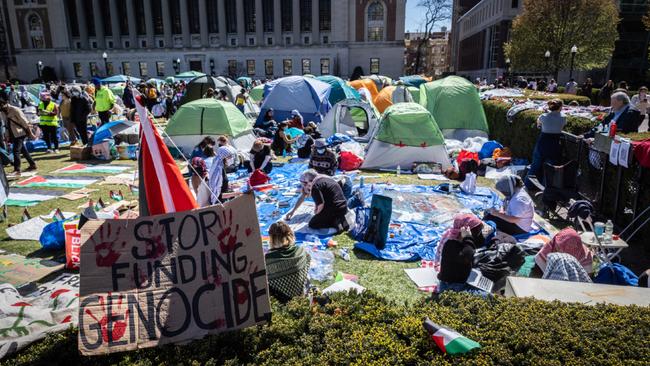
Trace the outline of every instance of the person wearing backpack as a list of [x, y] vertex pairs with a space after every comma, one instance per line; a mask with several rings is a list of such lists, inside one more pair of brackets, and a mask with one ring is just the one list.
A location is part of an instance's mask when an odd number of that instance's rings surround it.
[[37, 169], [36, 164], [24, 144], [25, 138], [36, 139], [30, 128], [29, 123], [26, 118], [21, 109], [17, 107], [9, 105], [7, 99], [0, 99], [0, 113], [2, 113], [7, 124], [7, 134], [12, 144], [14, 170], [12, 174], [14, 176], [20, 176], [21, 172], [21, 163], [20, 154], [22, 154], [29, 164], [27, 171], [32, 171]]

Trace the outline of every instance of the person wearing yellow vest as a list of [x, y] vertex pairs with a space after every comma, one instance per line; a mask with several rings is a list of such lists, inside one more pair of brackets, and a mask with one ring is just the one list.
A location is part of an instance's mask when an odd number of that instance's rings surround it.
[[54, 152], [58, 153], [59, 144], [57, 130], [59, 125], [58, 112], [59, 114], [58, 106], [51, 100], [51, 96], [49, 92], [41, 92], [40, 97], [41, 101], [38, 107], [38, 113], [40, 117], [39, 126], [43, 133], [43, 138], [47, 146], [47, 153], [52, 153], [52, 147], [54, 148]]
[[109, 123], [113, 107], [116, 99], [114, 95], [110, 89], [101, 85], [101, 81], [97, 78], [93, 79], [93, 83], [95, 87], [95, 109], [97, 112], [102, 124]]

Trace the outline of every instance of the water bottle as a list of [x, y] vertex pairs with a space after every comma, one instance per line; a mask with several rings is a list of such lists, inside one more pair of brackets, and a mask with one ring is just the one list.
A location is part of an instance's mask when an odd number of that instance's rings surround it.
[[604, 242], [606, 244], [611, 244], [612, 242], [613, 228], [613, 224], [611, 220], [608, 220], [605, 225]]
[[399, 165], [397, 165], [396, 174], [398, 176], [402, 175], [401, 174], [401, 166]]

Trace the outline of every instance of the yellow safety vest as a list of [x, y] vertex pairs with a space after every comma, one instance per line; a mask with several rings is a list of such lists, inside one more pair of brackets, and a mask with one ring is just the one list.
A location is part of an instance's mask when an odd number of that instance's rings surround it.
[[[41, 114], [39, 123], [40, 125], [49, 126], [58, 126], [58, 116], [42, 115]], [[50, 101], [50, 102], [46, 108], [43, 103], [44, 102], [40, 102], [38, 108], [39, 111], [53, 112], [56, 106], [55, 102]]]

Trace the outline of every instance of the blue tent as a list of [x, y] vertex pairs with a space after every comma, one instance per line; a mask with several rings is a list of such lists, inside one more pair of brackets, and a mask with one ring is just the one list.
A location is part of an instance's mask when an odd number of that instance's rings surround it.
[[361, 97], [357, 90], [348, 85], [344, 80], [340, 78], [335, 76], [326, 75], [316, 77], [317, 80], [330, 84], [331, 88], [329, 99], [330, 104], [333, 106], [337, 103], [343, 100], [348, 99], [360, 100]]
[[252, 85], [253, 79], [249, 77], [248, 77], [243, 76], [236, 79], [237, 83], [245, 88], [249, 89]]
[[100, 144], [103, 140], [113, 138], [114, 135], [133, 126], [135, 123], [127, 120], [117, 120], [119, 121], [114, 121], [104, 124], [98, 128], [95, 132], [93, 136], [91, 145]]
[[298, 110], [303, 117], [303, 123], [311, 122], [320, 123], [331, 107], [330, 103], [328, 99], [330, 94], [331, 88], [329, 84], [317, 80], [313, 78], [306, 78], [302, 76], [290, 76], [265, 84], [265, 88], [264, 92], [265, 98], [258, 118], [258, 122], [262, 120], [267, 110], [273, 109], [276, 121], [281, 121], [289, 119], [292, 110]]
[[411, 75], [409, 76], [403, 76], [399, 78], [400, 80], [404, 82], [405, 85], [419, 88], [420, 85], [429, 81], [423, 77], [419, 75]]
[[101, 80], [101, 82], [105, 84], [116, 83], [121, 83], [125, 82], [130, 81], [134, 83], [138, 83], [142, 80], [140, 78], [124, 75], [115, 75], [108, 77]]

